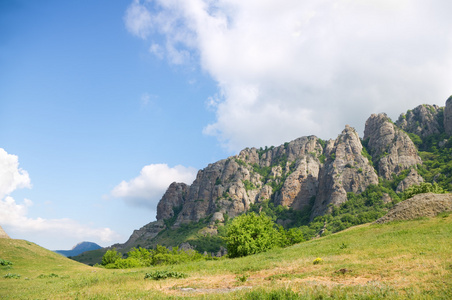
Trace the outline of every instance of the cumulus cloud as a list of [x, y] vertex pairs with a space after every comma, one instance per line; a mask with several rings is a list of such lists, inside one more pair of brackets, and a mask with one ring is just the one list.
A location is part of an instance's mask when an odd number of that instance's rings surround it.
[[155, 210], [158, 202], [161, 198], [168, 187], [173, 182], [184, 182], [190, 185], [195, 178], [197, 170], [193, 168], [179, 165], [172, 168], [165, 164], [151, 164], [142, 168], [140, 175], [128, 181], [123, 181], [112, 190], [111, 195], [114, 197], [123, 199], [126, 203], [137, 206], [143, 206]]
[[2, 148], [0, 148], [0, 199], [2, 199], [7, 195], [17, 189], [24, 188], [31, 188], [31, 184], [28, 172], [20, 168], [19, 167], [18, 156], [9, 154]]
[[25, 235], [40, 234], [57, 239], [61, 239], [65, 237], [76, 238], [80, 240], [92, 239], [99, 240], [103, 242], [111, 242], [119, 238], [118, 234], [108, 228], [92, 228], [67, 218], [58, 219], [32, 218], [28, 216], [28, 209], [33, 206], [33, 202], [25, 198], [21, 204], [9, 195], [17, 189], [31, 187], [30, 179], [27, 171], [20, 168], [17, 155], [8, 154], [4, 149], [0, 148], [0, 225], [5, 228], [8, 234], [12, 236], [17, 235], [21, 236]]
[[365, 120], [371, 113], [384, 111], [394, 118], [406, 110], [423, 103], [443, 104], [449, 95], [452, 76], [452, 33], [449, 29], [452, 25], [452, 21], [446, 12], [452, 10], [452, 2], [437, 0], [427, 2], [422, 0], [402, 1], [383, 0], [375, 1], [304, 1], [290, 0], [286, 1], [192, 0], [156, 0], [151, 3], [135, 0], [130, 6], [147, 12], [148, 18], [136, 18], [126, 13], [127, 22], [139, 22], [141, 27], [154, 28], [156, 33], [146, 35], [149, 41], [157, 34], [165, 38], [161, 45], [152, 42], [151, 51], [161, 58], [165, 54], [170, 63], [196, 63], [216, 80], [219, 88], [217, 96], [208, 100], [209, 108], [215, 107], [216, 121], [205, 126], [204, 133], [215, 136], [230, 150], [236, 151], [246, 146], [276, 145], [302, 135], [315, 134], [321, 137], [335, 137], [347, 123], [362, 131]]
[[1, 224], [7, 231], [10, 235], [37, 234], [44, 234], [48, 237], [52, 236], [56, 239], [71, 238], [75, 238], [78, 240], [99, 240], [105, 243], [112, 242], [118, 239], [120, 236], [109, 228], [94, 228], [81, 224], [74, 220], [66, 218], [58, 219], [32, 218], [28, 217], [28, 210], [34, 203], [28, 199], [24, 199], [23, 203], [19, 204], [12, 197], [8, 196], [4, 199], [0, 200], [0, 220]]

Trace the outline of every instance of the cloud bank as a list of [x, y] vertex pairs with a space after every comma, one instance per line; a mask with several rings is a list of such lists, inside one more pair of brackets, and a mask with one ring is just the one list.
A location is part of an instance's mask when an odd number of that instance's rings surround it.
[[111, 191], [111, 195], [116, 198], [120, 198], [130, 205], [145, 207], [155, 210], [159, 201], [168, 187], [173, 182], [183, 182], [189, 184], [193, 182], [196, 176], [197, 170], [193, 168], [179, 165], [172, 168], [165, 164], [151, 164], [142, 168], [140, 175], [128, 181], [123, 181], [119, 184]]
[[166, 58], [170, 64], [186, 64], [197, 65], [206, 72], [217, 82], [219, 92], [207, 101], [216, 114], [216, 121], [206, 125], [203, 133], [217, 137], [231, 152], [247, 146], [276, 145], [303, 135], [315, 134], [324, 138], [335, 137], [347, 123], [361, 131], [368, 116], [372, 113], [385, 111], [393, 117], [424, 102], [442, 105], [451, 93], [452, 69], [452, 20], [446, 13], [452, 10], [452, 2], [436, 0], [427, 2], [422, 0], [402, 1], [383, 0], [375, 1], [338, 0], [334, 1], [289, 1], [189, 0], [165, 0], [145, 1], [133, 0], [124, 16], [125, 24], [130, 33], [149, 43], [149, 51], [160, 58]]
[[78, 241], [83, 240], [94, 240], [106, 243], [111, 242], [119, 238], [118, 234], [108, 228], [92, 228], [67, 218], [57, 219], [31, 218], [28, 215], [29, 208], [33, 206], [33, 202], [28, 199], [24, 199], [22, 203], [18, 203], [10, 194], [16, 190], [22, 188], [31, 188], [31, 182], [27, 171], [20, 168], [17, 155], [8, 154], [4, 149], [0, 148], [0, 224], [7, 232], [11, 237], [20, 236], [42, 235], [55, 240], [60, 240], [66, 238], [76, 238]]

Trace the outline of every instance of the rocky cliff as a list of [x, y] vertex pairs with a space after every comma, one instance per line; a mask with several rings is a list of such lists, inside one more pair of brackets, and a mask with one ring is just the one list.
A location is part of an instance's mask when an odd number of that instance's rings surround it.
[[[177, 228], [189, 223], [203, 221], [215, 234], [215, 226], [226, 219], [235, 217], [245, 212], [254, 206], [269, 202], [296, 210], [307, 210], [311, 218], [328, 213], [332, 207], [337, 206], [347, 201], [347, 193], [361, 194], [369, 185], [376, 185], [381, 180], [390, 180], [401, 174], [405, 177], [398, 183], [396, 191], [400, 192], [414, 184], [418, 184], [424, 180], [416, 169], [423, 164], [415, 144], [408, 134], [424, 137], [445, 132], [452, 127], [452, 98], [448, 98], [445, 108], [434, 105], [421, 105], [400, 116], [395, 124], [383, 113], [371, 115], [366, 122], [362, 141], [355, 129], [347, 125], [335, 140], [323, 141], [315, 136], [302, 137], [277, 147], [255, 148], [246, 148], [238, 154], [211, 164], [199, 171], [196, 178], [192, 184], [172, 183], [160, 201], [157, 208], [157, 220], [135, 231], [125, 244], [115, 246], [128, 248], [139, 243], [143, 245], [167, 228]], [[386, 194], [382, 200], [386, 203], [392, 199]]]
[[407, 132], [416, 134], [421, 137], [426, 137], [430, 135], [437, 134], [444, 130], [444, 108], [436, 105], [428, 105], [424, 104], [418, 106], [412, 110], [409, 110], [405, 113], [401, 114], [395, 124], [401, 129]]
[[393, 174], [398, 175], [404, 170], [413, 168], [422, 163], [417, 151], [416, 147], [408, 135], [394, 124], [385, 114], [373, 114], [366, 122], [364, 133], [364, 140], [368, 148], [379, 175], [385, 179], [391, 179]]
[[317, 195], [312, 215], [314, 217], [325, 213], [330, 204], [337, 206], [343, 203], [347, 200], [347, 192], [361, 193], [371, 184], [378, 184], [378, 177], [368, 158], [365, 157], [360, 139], [357, 132], [352, 128], [347, 125], [335, 141], [330, 140], [325, 149], [325, 153], [328, 158], [320, 172]]
[[452, 96], [447, 99], [445, 108], [444, 109], [444, 126], [446, 134], [451, 135], [452, 135]]

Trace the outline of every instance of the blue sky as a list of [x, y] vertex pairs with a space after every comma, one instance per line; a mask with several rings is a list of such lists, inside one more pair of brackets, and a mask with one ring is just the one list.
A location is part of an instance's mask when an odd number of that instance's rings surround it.
[[422, 103], [443, 105], [451, 93], [452, 48], [451, 22], [447, 14], [452, 8], [448, 1], [307, 1], [236, 1], [232, 0], [102, 1], [13, 1], [0, 2], [0, 149], [0, 225], [14, 238], [27, 239], [50, 249], [68, 249], [80, 241], [89, 240], [104, 246], [126, 241], [133, 231], [155, 219], [156, 204], [171, 181], [191, 183], [197, 171], [210, 163], [237, 153], [240, 149], [253, 146], [278, 145], [304, 135], [314, 134], [325, 139], [334, 138], [348, 123], [362, 133], [365, 121], [371, 113], [386, 112], [394, 119], [401, 113]]

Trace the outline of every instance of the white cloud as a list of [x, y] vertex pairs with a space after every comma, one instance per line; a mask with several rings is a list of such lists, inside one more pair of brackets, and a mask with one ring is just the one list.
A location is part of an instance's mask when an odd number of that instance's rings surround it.
[[144, 39], [148, 36], [152, 27], [151, 20], [151, 16], [149, 12], [145, 7], [141, 5], [139, 0], [134, 0], [132, 4], [128, 8], [124, 17], [124, 21], [127, 29], [132, 34]]
[[157, 0], [152, 2], [132, 2], [148, 13], [150, 17], [145, 23], [166, 39], [164, 50], [170, 63], [191, 63], [197, 58], [201, 67], [217, 81], [219, 89], [215, 102], [216, 121], [206, 126], [203, 132], [217, 137], [228, 149], [236, 151], [247, 146], [275, 145], [302, 135], [316, 134], [322, 137], [335, 137], [347, 123], [362, 131], [366, 119], [371, 113], [384, 111], [394, 118], [406, 110], [422, 103], [442, 104], [451, 93], [452, 69], [452, 19], [445, 13], [452, 10], [452, 1], [355, 1], [345, 0], [331, 1], [223, 0], [216, 1], [200, 0]]
[[109, 228], [92, 228], [67, 218], [60, 219], [28, 218], [28, 208], [33, 205], [32, 200], [24, 199], [23, 204], [18, 204], [12, 197], [8, 196], [4, 199], [0, 200], [0, 222], [2, 227], [7, 228], [7, 234], [20, 236], [24, 234], [30, 235], [37, 234], [43, 234], [48, 237], [54, 237], [54, 239], [75, 238], [80, 241], [85, 240], [98, 240], [105, 243], [116, 241], [120, 236]]
[[20, 168], [19, 167], [18, 156], [9, 154], [2, 148], [0, 148], [0, 199], [3, 199], [7, 195], [17, 189], [24, 188], [31, 188], [30, 178], [29, 177], [28, 172]]
[[27, 171], [20, 168], [17, 155], [8, 154], [4, 149], [0, 148], [0, 224], [10, 236], [34, 236], [41, 235], [54, 240], [60, 240], [64, 238], [76, 238], [80, 240], [94, 239], [103, 242], [111, 242], [119, 238], [118, 234], [108, 228], [92, 228], [67, 218], [59, 219], [31, 218], [28, 215], [28, 210], [33, 204], [32, 200], [26, 199], [20, 204], [9, 195], [17, 189], [24, 188], [31, 188], [30, 179]]
[[189, 184], [191, 184], [195, 178], [197, 170], [193, 168], [179, 165], [172, 168], [165, 164], [151, 164], [142, 168], [140, 175], [128, 181], [123, 181], [112, 190], [111, 195], [116, 198], [121, 198], [127, 203], [138, 206], [144, 206], [149, 208], [155, 210], [158, 202], [161, 198], [168, 187], [173, 182], [183, 182]]

